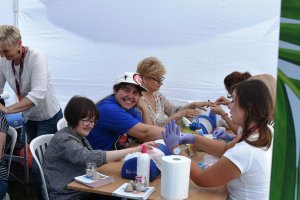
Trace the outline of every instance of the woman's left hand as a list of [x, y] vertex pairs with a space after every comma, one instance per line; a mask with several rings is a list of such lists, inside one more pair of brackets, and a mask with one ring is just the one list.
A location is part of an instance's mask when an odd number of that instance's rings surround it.
[[166, 125], [166, 130], [162, 132], [162, 136], [165, 143], [168, 149], [172, 149], [180, 144], [180, 127], [176, 125], [175, 121], [173, 120]]

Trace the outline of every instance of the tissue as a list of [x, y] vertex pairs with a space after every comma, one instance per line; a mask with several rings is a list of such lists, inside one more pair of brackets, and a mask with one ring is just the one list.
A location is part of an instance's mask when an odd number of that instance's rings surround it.
[[161, 187], [161, 194], [165, 199], [170, 200], [179, 200], [188, 198], [189, 187], [190, 171], [191, 160], [190, 159], [183, 156], [177, 155], [172, 155], [170, 156], [166, 156], [162, 158], [162, 164]]

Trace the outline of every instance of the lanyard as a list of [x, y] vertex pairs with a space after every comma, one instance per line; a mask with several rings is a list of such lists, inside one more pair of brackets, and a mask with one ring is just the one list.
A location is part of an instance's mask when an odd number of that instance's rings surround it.
[[18, 99], [20, 102], [22, 98], [20, 90], [21, 78], [21, 74], [22, 76], [24, 62], [25, 54], [25, 48], [23, 45], [22, 48], [20, 61], [20, 65], [19, 78], [19, 83], [17, 80], [15, 66], [15, 62], [13, 59], [12, 64], [12, 69], [15, 77], [15, 81], [17, 92]]

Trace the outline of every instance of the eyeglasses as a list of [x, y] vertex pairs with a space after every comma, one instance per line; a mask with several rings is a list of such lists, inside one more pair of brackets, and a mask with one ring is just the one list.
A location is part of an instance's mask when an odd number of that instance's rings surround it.
[[165, 77], [161, 77], [160, 79], [152, 78], [154, 77], [148, 77], [151, 79], [155, 81], [160, 84], [165, 80]]
[[84, 123], [82, 124], [86, 126], [90, 125], [95, 126], [97, 122], [96, 120], [90, 120], [82, 119], [80, 120]]

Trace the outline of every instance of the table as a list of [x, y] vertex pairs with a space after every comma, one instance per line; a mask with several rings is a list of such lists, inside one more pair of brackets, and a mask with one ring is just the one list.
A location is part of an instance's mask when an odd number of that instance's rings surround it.
[[[98, 172], [114, 177], [115, 182], [101, 187], [95, 188], [91, 188], [74, 181], [68, 184], [68, 188], [71, 189], [87, 192], [94, 193], [111, 196], [113, 191], [115, 190], [124, 183], [130, 180], [121, 178], [121, 170], [123, 161], [114, 161], [116, 162], [111, 162], [102, 166], [97, 169]], [[198, 199], [221, 200], [225, 200], [227, 196], [227, 189], [225, 185], [223, 186], [211, 188], [203, 188], [196, 186], [190, 179], [189, 192], [189, 198], [187, 199], [194, 200]], [[154, 186], [157, 190], [147, 199], [160, 200], [164, 199], [160, 194], [161, 185], [160, 187], [161, 180], [159, 176], [154, 181], [150, 182], [150, 186]], [[194, 156], [193, 155], [192, 160], [197, 161], [202, 161], [205, 153], [199, 152]]]

